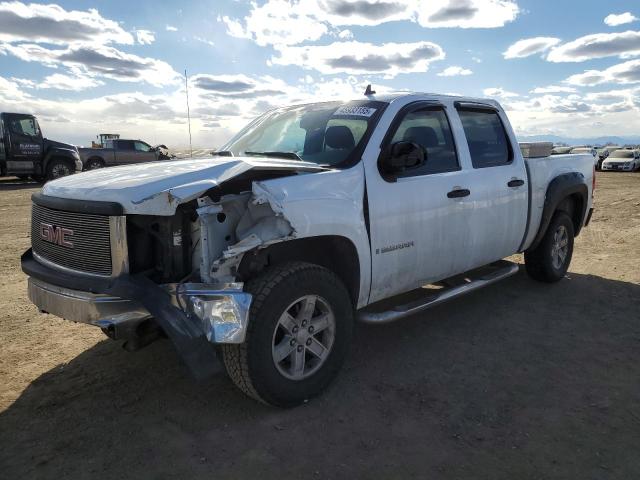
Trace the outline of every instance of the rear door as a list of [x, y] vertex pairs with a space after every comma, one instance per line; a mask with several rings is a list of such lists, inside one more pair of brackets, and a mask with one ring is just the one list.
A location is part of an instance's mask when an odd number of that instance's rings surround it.
[[42, 160], [43, 152], [43, 146], [42, 135], [37, 121], [33, 116], [27, 115], [17, 115], [13, 114], [6, 117], [5, 127], [9, 136], [9, 151], [7, 157], [7, 169], [8, 173], [33, 173], [35, 165]]
[[475, 207], [477, 194], [473, 194], [472, 172], [463, 168], [458, 155], [459, 148], [453, 134], [448, 109], [444, 106], [426, 102], [414, 102], [400, 110], [391, 124], [381, 147], [382, 151], [395, 142], [408, 141], [421, 145], [426, 151], [427, 161], [421, 166], [404, 171], [393, 178], [381, 174], [375, 158], [364, 158], [369, 212], [372, 259], [372, 278], [370, 301], [376, 301], [430, 282], [443, 279], [460, 272], [465, 252], [468, 219]]
[[524, 161], [518, 146], [511, 141], [514, 136], [510, 129], [508, 121], [503, 112], [491, 106], [460, 103], [456, 102], [458, 117], [465, 141], [464, 150], [470, 161], [470, 182], [473, 186], [475, 201], [472, 217], [468, 218], [468, 235], [465, 241], [462, 268], [463, 272], [517, 253], [526, 232], [528, 217], [528, 178]]
[[116, 164], [122, 165], [127, 164], [136, 163], [136, 152], [135, 148], [134, 141], [130, 140], [116, 140], [115, 143], [116, 148], [115, 151], [115, 160]]

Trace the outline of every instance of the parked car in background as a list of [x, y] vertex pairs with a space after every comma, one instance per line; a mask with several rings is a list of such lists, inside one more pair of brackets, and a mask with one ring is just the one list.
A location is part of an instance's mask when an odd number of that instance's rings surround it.
[[571, 153], [572, 147], [561, 146], [557, 146], [552, 149], [552, 151], [551, 155], [563, 155]]
[[570, 152], [572, 154], [590, 154], [595, 157], [596, 155], [597, 157], [597, 150], [593, 147], [573, 147]]
[[[29, 298], [44, 312], [101, 327], [112, 338], [125, 340], [131, 350], [148, 344], [164, 331], [193, 372], [200, 377], [216, 372], [214, 344], [232, 381], [246, 394], [267, 404], [295, 406], [322, 392], [337, 374], [350, 346], [354, 319], [376, 324], [398, 320], [515, 274], [519, 266], [501, 259], [522, 251], [528, 275], [541, 282], [558, 282], [565, 276], [572, 257], [574, 238], [591, 219], [594, 179], [591, 155], [524, 158], [503, 107], [493, 100], [421, 94], [400, 94], [386, 96], [371, 95], [349, 102], [324, 102], [273, 109], [249, 125], [216, 152], [218, 158], [189, 159], [92, 171], [51, 182], [33, 198], [32, 248], [22, 256], [22, 268], [29, 277]], [[400, 295], [413, 290], [424, 294], [418, 299]], [[442, 288], [437, 290], [420, 288], [436, 281]], [[526, 146], [536, 157], [542, 149]]]
[[92, 170], [109, 166], [133, 164], [169, 159], [166, 146], [160, 145], [153, 147], [147, 143], [141, 140], [119, 139], [105, 139], [103, 148], [80, 148], [79, 152], [83, 165], [83, 170]]
[[611, 153], [612, 152], [622, 148], [621, 146], [606, 146], [598, 150], [598, 158], [596, 166], [596, 169], [600, 171], [602, 163]]
[[37, 181], [50, 180], [62, 177], [82, 170], [82, 165], [77, 148], [72, 145], [44, 138], [36, 117], [30, 114], [18, 113], [0, 113], [0, 176], [16, 176], [22, 179], [30, 177]]
[[634, 171], [640, 169], [640, 150], [620, 149], [612, 152], [602, 163], [601, 169], [604, 171]]

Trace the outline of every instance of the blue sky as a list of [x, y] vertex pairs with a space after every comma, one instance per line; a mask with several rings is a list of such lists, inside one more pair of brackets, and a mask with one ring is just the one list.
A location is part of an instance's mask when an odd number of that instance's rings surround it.
[[139, 0], [135, 2], [114, 1], [38, 3], [0, 2], [0, 109], [37, 113], [48, 136], [86, 145], [100, 132], [110, 131], [179, 147], [188, 143], [183, 72], [188, 69], [195, 145], [216, 146], [255, 115], [273, 106], [316, 99], [359, 97], [366, 83], [373, 83], [378, 91], [411, 90], [493, 97], [503, 102], [519, 134], [554, 134], [574, 137], [640, 134], [640, 20], [640, 4], [630, 0], [591, 1], [457, 0], [259, 0], [253, 3], [233, 0], [164, 2]]

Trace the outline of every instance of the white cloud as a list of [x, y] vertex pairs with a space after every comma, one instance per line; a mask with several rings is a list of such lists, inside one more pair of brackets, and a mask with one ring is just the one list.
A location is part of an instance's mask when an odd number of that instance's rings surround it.
[[138, 43], [144, 45], [153, 43], [155, 40], [155, 36], [154, 32], [147, 30], [135, 30], [135, 32], [136, 38]]
[[38, 62], [51, 67], [63, 65], [91, 77], [99, 76], [127, 82], [133, 82], [144, 81], [155, 86], [160, 86], [174, 84], [179, 80], [179, 75], [167, 62], [126, 53], [112, 47], [94, 45], [90, 46], [77, 46], [64, 49], [49, 49], [35, 44], [21, 44], [13, 45], [0, 43], [0, 54], [11, 54], [26, 62]]
[[564, 86], [552, 85], [544, 87], [538, 87], [530, 91], [530, 93], [535, 94], [564, 93], [575, 93], [577, 92], [576, 88], [572, 87]]
[[623, 32], [605, 34], [601, 33], [584, 36], [572, 41], [553, 48], [546, 59], [553, 62], [581, 62], [593, 59], [615, 56], [625, 58], [640, 55], [640, 31], [627, 31]]
[[436, 75], [444, 77], [463, 76], [467, 76], [473, 74], [472, 70], [468, 69], [458, 66], [450, 66], [445, 69], [441, 72]]
[[52, 88], [66, 90], [81, 90], [103, 84], [98, 78], [106, 78], [126, 82], [137, 82], [142, 81], [155, 86], [163, 86], [175, 83], [179, 76], [168, 63], [152, 58], [127, 53], [115, 48], [113, 44], [133, 45], [134, 41], [142, 45], [151, 44], [155, 39], [154, 32], [141, 29], [133, 30], [133, 34], [125, 31], [117, 22], [104, 18], [95, 8], [84, 11], [66, 10], [58, 5], [15, 2], [0, 2], [0, 55], [11, 55], [25, 62], [36, 62], [51, 68], [63, 68], [65, 72], [50, 76], [39, 84], [39, 88]]
[[639, 19], [629, 12], [626, 12], [621, 14], [610, 14], [604, 19], [604, 23], [609, 26], [613, 27], [625, 24], [631, 23]]
[[94, 78], [87, 76], [78, 76], [55, 73], [45, 78], [43, 82], [36, 85], [36, 88], [43, 89], [51, 89], [75, 91], [79, 91], [84, 90], [98, 86], [103, 85], [103, 82]]
[[560, 39], [552, 37], [536, 37], [534, 38], [522, 39], [509, 46], [507, 50], [503, 53], [504, 59], [524, 58], [536, 54], [545, 52], [554, 46], [560, 43]]
[[285, 65], [297, 65], [306, 69], [314, 69], [325, 74], [347, 73], [352, 74], [382, 74], [390, 78], [400, 73], [421, 72], [426, 72], [431, 62], [444, 59], [446, 55], [440, 46], [430, 42], [402, 43], [389, 43], [377, 45], [352, 41], [350, 42], [336, 42], [329, 45], [314, 46], [280, 47], [276, 48], [278, 56], [271, 57], [272, 64]]
[[0, 41], [10, 42], [25, 41], [40, 42], [54, 44], [65, 44], [81, 42], [132, 44], [134, 39], [131, 34], [123, 30], [117, 22], [106, 19], [95, 9], [90, 9], [86, 11], [68, 11], [55, 4], [27, 4], [20, 2], [0, 2]]
[[483, 90], [483, 95], [487, 97], [494, 97], [506, 99], [511, 98], [519, 97], [518, 93], [507, 91], [500, 87], [497, 88], [487, 88]]
[[348, 40], [353, 39], [354, 36], [351, 30], [347, 29], [343, 30], [338, 33], [338, 37], [343, 40]]
[[638, 60], [633, 60], [618, 64], [604, 70], [588, 70], [580, 74], [573, 75], [564, 81], [570, 85], [591, 86], [607, 83], [629, 84], [640, 83], [640, 59]]
[[235, 19], [228, 16], [222, 16], [217, 19], [226, 25], [227, 33], [234, 37], [251, 39], [259, 45], [295, 45], [308, 41], [315, 41], [340, 27], [353, 26], [372, 26], [399, 20], [414, 22], [425, 28], [494, 28], [503, 26], [517, 17], [519, 9], [515, 1], [509, 0], [290, 0], [268, 0], [262, 4], [252, 3], [250, 13], [242, 19]]
[[211, 46], [215, 46], [215, 43], [212, 41], [203, 37], [197, 36], [192, 37], [197, 41], [208, 45]]
[[166, 31], [175, 32], [179, 30], [174, 26], [170, 25], [166, 25], [165, 28]]

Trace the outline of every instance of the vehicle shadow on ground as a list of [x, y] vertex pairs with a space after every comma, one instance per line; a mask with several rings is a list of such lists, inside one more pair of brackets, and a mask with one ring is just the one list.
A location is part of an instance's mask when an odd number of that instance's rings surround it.
[[337, 381], [323, 396], [293, 410], [273, 409], [243, 397], [222, 372], [200, 384], [191, 379], [167, 340], [130, 355], [110, 340], [102, 341], [69, 362], [39, 376], [0, 417], [0, 467], [7, 478], [224, 478], [510, 478], [637, 478], [640, 473], [640, 285], [574, 273], [557, 285], [543, 285], [532, 281], [523, 274], [417, 316], [384, 326], [358, 325], [351, 355]]
[[23, 180], [13, 177], [9, 177], [5, 178], [0, 178], [0, 191], [5, 190], [18, 190], [41, 187], [44, 184], [29, 180]]

